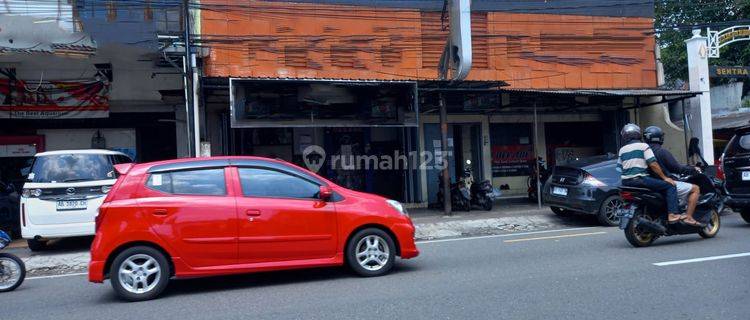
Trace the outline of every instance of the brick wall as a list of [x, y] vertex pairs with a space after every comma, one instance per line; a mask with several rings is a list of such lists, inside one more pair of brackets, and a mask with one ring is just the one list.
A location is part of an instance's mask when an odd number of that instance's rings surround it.
[[[280, 77], [426, 80], [437, 78], [436, 64], [442, 50], [447, 32], [442, 30], [439, 12], [422, 12], [418, 10], [277, 2], [222, 0], [203, 0], [202, 4], [222, 4], [222, 10], [201, 10], [201, 45], [211, 48], [206, 64], [205, 75], [213, 77]], [[474, 63], [469, 80], [504, 80], [514, 87], [539, 89], [650, 88], [656, 86], [653, 23], [651, 18], [590, 16], [494, 12], [474, 12], [472, 16]]]

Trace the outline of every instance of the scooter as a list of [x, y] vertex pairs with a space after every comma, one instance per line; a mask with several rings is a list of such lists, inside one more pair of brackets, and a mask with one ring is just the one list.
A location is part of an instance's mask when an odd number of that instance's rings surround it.
[[[467, 160], [461, 176], [456, 183], [452, 183], [450, 189], [451, 195], [451, 207], [457, 210], [470, 211], [473, 204], [478, 205], [487, 210], [491, 210], [492, 206], [492, 202], [494, 194], [491, 182], [487, 181], [483, 181], [478, 184], [474, 182], [471, 165], [471, 161]], [[437, 206], [442, 208], [443, 202], [443, 185], [442, 178], [438, 177], [438, 187], [437, 199], [438, 201]], [[489, 184], [489, 193], [486, 191]]]
[[[662, 194], [649, 189], [620, 186], [620, 195], [624, 204], [617, 210], [617, 214], [620, 218], [620, 229], [624, 230], [625, 237], [633, 247], [649, 247], [658, 237], [690, 234], [698, 233], [702, 238], [713, 238], [718, 234], [721, 224], [720, 215], [717, 209], [717, 201], [719, 201], [719, 192], [709, 177], [701, 172], [692, 175], [681, 177], [679, 180], [697, 185], [700, 189], [700, 195], [694, 216], [695, 220], [706, 225], [702, 227], [689, 225], [682, 222], [672, 224], [666, 222], [666, 202]], [[681, 212], [686, 211], [681, 207]]]
[[469, 199], [471, 205], [475, 205], [480, 207], [484, 210], [488, 211], [492, 210], [495, 198], [499, 191], [495, 191], [490, 180], [486, 180], [476, 183], [473, 178], [472, 172], [471, 161], [466, 159], [466, 166], [464, 171], [464, 175], [463, 181], [468, 182], [470, 193]]
[[[12, 291], [19, 287], [24, 281], [26, 274], [26, 270], [25, 265], [22, 260], [13, 254], [5, 253], [0, 253], [0, 292], [7, 292]], [[0, 250], [6, 247], [10, 244], [11, 240], [10, 236], [6, 233], [0, 230]]]
[[[458, 183], [451, 183], [450, 192], [451, 208], [458, 210], [470, 211], [471, 207], [471, 195], [469, 190], [461, 179]], [[436, 208], [441, 209], [443, 208], [443, 201], [444, 197], [443, 192], [443, 186], [442, 177], [438, 177], [438, 187]]]

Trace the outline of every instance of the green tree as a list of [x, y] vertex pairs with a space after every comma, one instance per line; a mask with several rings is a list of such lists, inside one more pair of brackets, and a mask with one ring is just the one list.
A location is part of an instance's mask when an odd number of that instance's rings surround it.
[[[684, 41], [692, 37], [691, 26], [701, 27], [705, 36], [705, 27], [709, 26], [713, 30], [718, 30], [737, 24], [750, 24], [750, 0], [655, 0], [655, 27], [657, 34], [657, 43], [661, 49], [661, 60], [663, 64], [667, 84], [671, 84], [676, 80], [688, 80], [688, 74], [686, 50]], [[711, 59], [709, 63], [713, 65], [750, 65], [750, 42], [740, 42], [721, 48], [720, 58]]]

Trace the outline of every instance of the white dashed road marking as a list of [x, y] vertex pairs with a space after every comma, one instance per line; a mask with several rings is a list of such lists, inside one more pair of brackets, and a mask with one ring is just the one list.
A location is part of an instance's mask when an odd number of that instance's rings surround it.
[[660, 267], [667, 266], [683, 264], [701, 262], [728, 259], [744, 257], [750, 257], [750, 252], [746, 252], [744, 253], [732, 254], [706, 257], [682, 260], [669, 261], [665, 262], [654, 263], [652, 264]]

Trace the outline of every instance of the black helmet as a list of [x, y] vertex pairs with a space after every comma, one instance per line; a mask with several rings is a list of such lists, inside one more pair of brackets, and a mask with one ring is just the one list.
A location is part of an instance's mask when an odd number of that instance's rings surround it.
[[621, 137], [624, 142], [628, 142], [634, 140], [640, 140], [641, 138], [641, 131], [640, 127], [634, 124], [630, 123], [625, 125], [622, 129], [620, 133]]
[[649, 126], [644, 130], [643, 137], [646, 143], [654, 143], [663, 144], [664, 138], [664, 134], [663, 130], [659, 127], [655, 126]]

